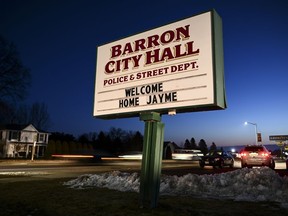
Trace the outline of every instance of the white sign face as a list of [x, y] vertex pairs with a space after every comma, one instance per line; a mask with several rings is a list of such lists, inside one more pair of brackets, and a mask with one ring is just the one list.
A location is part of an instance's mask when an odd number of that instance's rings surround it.
[[[111, 118], [137, 116], [142, 112], [154, 111], [167, 114], [169, 110], [175, 109], [179, 112], [186, 112], [194, 110], [221, 109], [225, 108], [223, 101], [225, 97], [224, 92], [223, 62], [221, 72], [216, 71], [214, 53], [215, 49], [214, 44], [213, 30], [215, 28], [212, 22], [215, 11], [205, 13], [148, 31], [97, 47], [97, 60], [95, 88], [94, 109], [94, 117]], [[220, 96], [223, 100], [219, 103], [219, 93], [215, 92], [218, 87], [216, 86], [220, 79], [220, 84], [223, 88]], [[223, 55], [222, 40], [220, 46], [222, 55]]]

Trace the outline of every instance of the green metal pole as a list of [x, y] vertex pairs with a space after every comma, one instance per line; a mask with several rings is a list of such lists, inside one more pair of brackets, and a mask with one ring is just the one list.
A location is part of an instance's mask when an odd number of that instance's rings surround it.
[[160, 181], [162, 162], [163, 147], [164, 133], [164, 125], [161, 121], [161, 117], [159, 113], [152, 112], [150, 113], [146, 113], [140, 114], [140, 120], [145, 121], [144, 142], [143, 148], [142, 163], [140, 181], [140, 203], [141, 207], [146, 208], [153, 208], [157, 207], [159, 197]]

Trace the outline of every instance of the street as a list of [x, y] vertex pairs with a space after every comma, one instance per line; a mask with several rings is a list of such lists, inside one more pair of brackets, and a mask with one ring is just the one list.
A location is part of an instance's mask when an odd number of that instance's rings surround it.
[[[96, 162], [71, 160], [36, 160], [32, 161], [28, 160], [12, 160], [14, 161], [6, 160], [0, 161], [0, 181], [14, 181], [27, 180], [31, 180], [53, 178], [74, 178], [84, 174], [93, 174], [114, 171], [116, 170], [126, 172], [141, 172], [141, 160], [129, 160], [114, 158], [104, 158], [100, 161]], [[213, 169], [212, 167], [206, 167], [202, 170], [199, 166], [198, 161], [186, 161], [164, 160], [162, 164], [162, 174], [171, 175], [184, 175], [188, 173], [199, 174], [211, 174], [231, 171], [237, 169], [241, 168], [240, 161], [236, 160], [233, 168]], [[275, 171], [281, 175], [287, 175], [285, 163], [281, 161], [276, 161]]]

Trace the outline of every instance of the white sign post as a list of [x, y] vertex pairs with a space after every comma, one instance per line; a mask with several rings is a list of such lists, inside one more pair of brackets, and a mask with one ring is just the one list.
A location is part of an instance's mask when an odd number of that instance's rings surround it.
[[34, 159], [35, 150], [36, 146], [36, 141], [33, 142], [32, 150], [31, 161], [35, 160]]

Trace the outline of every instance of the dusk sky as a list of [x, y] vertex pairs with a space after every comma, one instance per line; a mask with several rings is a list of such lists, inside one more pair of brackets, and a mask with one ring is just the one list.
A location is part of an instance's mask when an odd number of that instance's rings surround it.
[[218, 111], [199, 112], [180, 114], [173, 116], [163, 115], [162, 120], [165, 124], [165, 141], [173, 141], [180, 145], [187, 139], [194, 137], [197, 143], [203, 138], [209, 147], [213, 141], [218, 146], [242, 145], [255, 143], [255, 131], [253, 125], [244, 125], [245, 121], [257, 123], [258, 131], [262, 133], [263, 144], [274, 143], [269, 140], [269, 135], [288, 135], [288, 68], [288, 0], [243, 0], [239, 1], [223, 0], [180, 0], [176, 1], [166, 0], [127, 1], [59, 0], [0, 0], [0, 35], [16, 45], [23, 64], [31, 70], [32, 82], [27, 99], [22, 103], [29, 104], [40, 102], [47, 104], [52, 123], [49, 132], [55, 131], [73, 134], [77, 137], [83, 133], [107, 131], [112, 127], [144, 133], [144, 123], [136, 117], [112, 120], [97, 119], [93, 117], [93, 108], [97, 46], [180, 20], [213, 9], [222, 17], [223, 29], [225, 80], [227, 104], [227, 109]]

